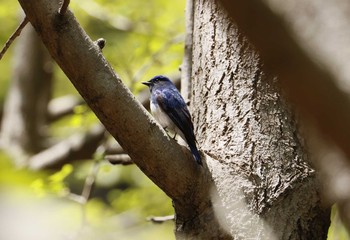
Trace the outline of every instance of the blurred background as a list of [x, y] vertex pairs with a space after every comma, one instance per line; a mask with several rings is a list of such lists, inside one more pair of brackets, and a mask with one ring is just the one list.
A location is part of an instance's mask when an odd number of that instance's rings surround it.
[[[113, 165], [104, 158], [104, 154], [124, 153], [119, 146], [103, 129], [59, 67], [51, 61], [33, 30], [27, 25], [21, 35], [10, 48], [1, 61], [0, 66], [0, 98], [1, 132], [0, 171], [0, 239], [174, 239], [172, 220], [159, 224], [150, 221], [149, 217], [173, 215], [172, 201], [134, 165]], [[167, 0], [135, 1], [79, 0], [71, 2], [69, 7], [92, 40], [103, 38], [107, 41], [103, 54], [124, 82], [136, 96], [145, 96], [140, 100], [147, 104], [148, 89], [140, 83], [158, 74], [164, 74], [174, 79], [179, 78], [179, 69], [183, 56], [185, 0], [181, 0], [174, 4]], [[0, 19], [4, 23], [0, 30], [0, 45], [3, 45], [19, 24], [23, 17], [19, 2], [0, 0]], [[141, 90], [147, 91], [140, 95]]]
[[[153, 216], [166, 217], [173, 214], [172, 201], [136, 167], [132, 164], [119, 146], [105, 131], [93, 114], [84, 103], [77, 92], [56, 64], [51, 60], [36, 34], [30, 27], [26, 26], [21, 35], [14, 43], [0, 62], [0, 119], [1, 123], [0, 178], [0, 239], [139, 239], [174, 239], [173, 228], [173, 221], [165, 221], [158, 224], [151, 220]], [[185, 0], [181, 0], [174, 3], [164, 0], [135, 1], [77, 0], [71, 2], [69, 7], [92, 40], [103, 38], [107, 41], [103, 54], [124, 82], [146, 107], [148, 90], [139, 82], [145, 81], [158, 74], [165, 74], [177, 82], [183, 55], [185, 20]], [[0, 0], [0, 19], [2, 24], [0, 31], [0, 44], [4, 44], [24, 17], [18, 2]], [[336, 206], [332, 210], [332, 225], [329, 231], [329, 239], [349, 239], [344, 227], [339, 219]], [[112, 165], [105, 157], [105, 154], [118, 154]]]

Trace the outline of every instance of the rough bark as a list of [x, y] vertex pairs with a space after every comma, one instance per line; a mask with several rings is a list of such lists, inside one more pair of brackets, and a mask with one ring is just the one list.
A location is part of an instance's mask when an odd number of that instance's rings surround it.
[[1, 128], [1, 134], [3, 147], [11, 154], [13, 155], [18, 164], [23, 164], [23, 155], [29, 155], [38, 152], [41, 148], [44, 126], [46, 122], [46, 109], [51, 95], [52, 63], [51, 58], [33, 28], [28, 24], [23, 31], [15, 50], [13, 76], [8, 95], [5, 102], [3, 120]]
[[[349, 178], [350, 155], [349, 150], [350, 139], [348, 123], [350, 119], [349, 105], [350, 73], [347, 60], [350, 56], [349, 46], [350, 42], [350, 32], [348, 27], [350, 20], [350, 3], [346, 0], [337, 0], [333, 1], [317, 0], [293, 1], [294, 0], [234, 1], [220, 0], [233, 18], [259, 50], [266, 64], [278, 74], [289, 96], [313, 125], [311, 135], [313, 151], [317, 153], [313, 160], [323, 174], [321, 178], [325, 186], [325, 194], [330, 202], [338, 202], [342, 206], [348, 206], [350, 202], [347, 186], [343, 181]], [[350, 211], [348, 207], [340, 208], [340, 212], [346, 222], [350, 222]], [[314, 129], [315, 125], [319, 129]]]
[[[350, 161], [350, 129], [347, 124], [350, 120], [350, 99], [336, 83], [346, 75], [339, 74], [339, 69], [347, 68], [348, 51], [343, 51], [349, 44], [350, 40], [347, 36], [348, 29], [340, 27], [348, 24], [342, 17], [349, 16], [349, 3], [345, 0], [336, 0], [339, 4], [322, 1], [304, 1], [300, 2], [271, 0], [262, 1], [258, 0], [247, 1], [233, 0], [220, 0], [231, 17], [259, 51], [266, 67], [278, 74], [282, 85], [289, 97], [303, 114], [310, 119], [315, 126], [341, 149], [347, 156], [348, 161]], [[329, 47], [330, 43], [326, 43], [327, 47], [323, 48], [320, 42], [327, 42], [324, 35], [333, 42], [337, 39], [336, 48], [340, 50], [343, 57], [337, 59], [336, 63], [331, 64], [334, 54]], [[300, 39], [307, 42], [311, 39], [310, 44], [300, 43]], [[313, 24], [317, 23], [317, 28], [308, 28]], [[330, 15], [337, 21], [329, 20]], [[307, 29], [313, 29], [314, 32], [307, 32]], [[306, 50], [311, 43], [312, 49]], [[330, 11], [324, 15], [320, 11], [325, 12]], [[334, 76], [329, 69], [333, 69]], [[311, 55], [310, 51], [315, 50]], [[329, 29], [324, 31], [319, 29]], [[339, 66], [340, 61], [342, 66]]]
[[297, 122], [280, 89], [277, 78], [266, 72], [258, 54], [218, 5], [211, 1], [200, 1], [196, 1], [193, 43], [193, 75], [194, 87], [191, 105], [193, 110], [201, 149], [212, 158], [209, 164], [218, 195], [224, 207], [220, 210], [219, 219], [225, 218], [231, 234], [238, 239], [305, 239], [326, 239], [329, 223], [329, 210], [321, 205], [320, 187], [314, 171], [309, 165], [309, 157], [306, 153], [304, 143], [298, 132]]

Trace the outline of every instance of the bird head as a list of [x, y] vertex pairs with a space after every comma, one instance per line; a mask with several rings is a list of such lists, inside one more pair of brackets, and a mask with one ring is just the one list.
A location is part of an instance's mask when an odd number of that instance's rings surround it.
[[169, 84], [173, 84], [170, 79], [164, 76], [160, 75], [153, 77], [152, 79], [146, 82], [142, 82], [142, 84], [146, 85], [150, 88], [151, 92], [153, 88], [156, 87], [165, 85]]

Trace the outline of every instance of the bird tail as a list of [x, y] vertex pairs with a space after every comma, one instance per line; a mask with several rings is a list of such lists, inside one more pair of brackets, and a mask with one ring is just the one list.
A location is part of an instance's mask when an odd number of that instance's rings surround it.
[[194, 157], [196, 162], [200, 165], [202, 165], [202, 162], [200, 154], [197, 148], [195, 143], [193, 144], [189, 144], [190, 149]]

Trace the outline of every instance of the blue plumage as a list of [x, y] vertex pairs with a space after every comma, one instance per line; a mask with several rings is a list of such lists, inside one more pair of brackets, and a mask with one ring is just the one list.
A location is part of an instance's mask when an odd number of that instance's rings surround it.
[[150, 105], [152, 113], [156, 119], [160, 124], [163, 128], [171, 130], [180, 135], [186, 141], [189, 146], [192, 153], [195, 159], [198, 164], [202, 165], [201, 157], [198, 150], [196, 145], [196, 141], [193, 130], [193, 125], [191, 119], [191, 117], [186, 104], [184, 100], [179, 92], [175, 86], [167, 77], [163, 76], [156, 76], [147, 82], [142, 83], [149, 86], [151, 94]]

